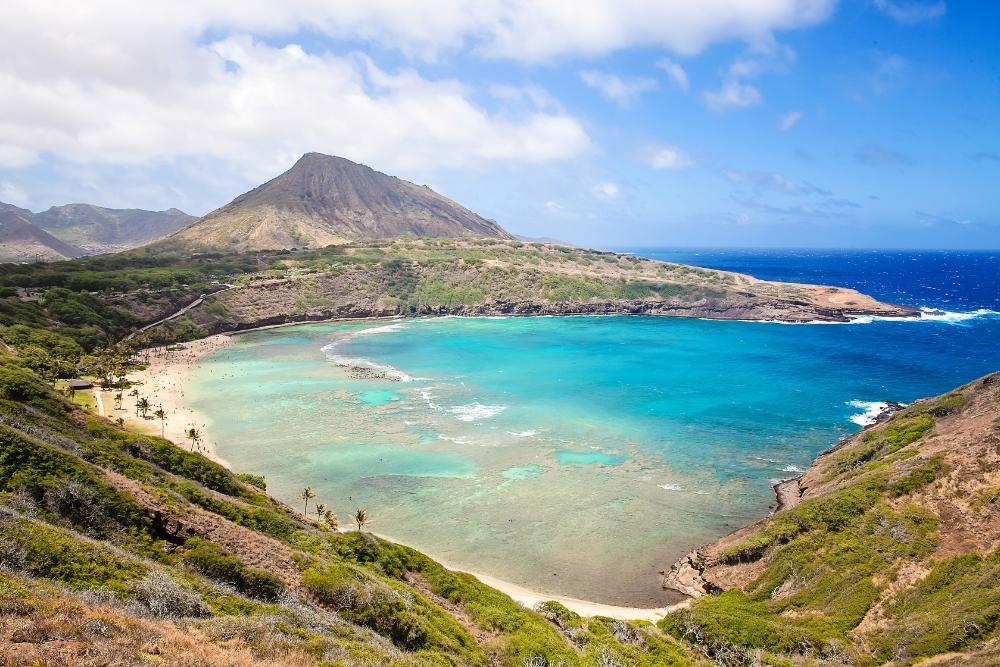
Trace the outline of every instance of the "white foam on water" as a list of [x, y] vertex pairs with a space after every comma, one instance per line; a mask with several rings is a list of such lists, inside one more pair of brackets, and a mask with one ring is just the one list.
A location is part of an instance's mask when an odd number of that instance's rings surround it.
[[499, 414], [505, 410], [507, 406], [499, 405], [485, 405], [477, 402], [453, 407], [449, 410], [458, 420], [468, 422], [478, 421], [491, 418]]
[[862, 411], [852, 415], [848, 418], [854, 423], [863, 427], [871, 425], [875, 423], [879, 414], [889, 406], [886, 402], [852, 400], [847, 402], [847, 405]]
[[685, 489], [681, 486], [676, 484], [661, 484], [657, 487], [669, 491], [682, 491]]
[[347, 337], [370, 335], [386, 333], [402, 330], [405, 321], [401, 320], [390, 324], [360, 330]]
[[796, 326], [805, 325], [863, 325], [877, 322], [935, 322], [947, 324], [959, 324], [971, 320], [999, 316], [1000, 312], [983, 308], [968, 312], [948, 311], [925, 307], [919, 307], [919, 317], [900, 317], [869, 315], [847, 315], [848, 320], [844, 322], [823, 320], [811, 320], [794, 322], [778, 320], [757, 320], [741, 319], [732, 321]]
[[516, 432], [506, 431], [509, 435], [520, 438], [532, 438], [537, 435], [537, 431], [533, 430], [527, 430], [520, 432]]
[[436, 397], [432, 390], [436, 387], [431, 386], [417, 389], [418, 395], [423, 399], [430, 409], [437, 411], [441, 411], [444, 409], [439, 405], [433, 401]]
[[332, 353], [332, 343], [321, 349], [326, 353], [328, 361], [340, 367], [357, 367], [368, 368], [381, 373], [387, 377], [393, 379], [403, 382], [413, 382], [415, 378], [396, 368], [390, 365], [377, 363], [368, 359], [357, 357], [351, 357]]
[[443, 434], [439, 434], [438, 437], [439, 440], [447, 441], [463, 445], [467, 444], [471, 444], [471, 441], [467, 438], [459, 436], [460, 437], [455, 437], [447, 436]]
[[1000, 312], [982, 308], [969, 312], [958, 312], [948, 311], [926, 308], [921, 308], [921, 320], [939, 322], [949, 324], [959, 324], [973, 319], [991, 317], [1000, 315]]
[[398, 331], [402, 328], [405, 322], [401, 320], [385, 325], [359, 330], [329, 343], [320, 348], [327, 356], [328, 361], [340, 367], [359, 367], [368, 368], [383, 374], [388, 378], [404, 382], [410, 382], [420, 378], [415, 378], [397, 368], [387, 364], [380, 364], [366, 358], [335, 354], [335, 350], [343, 343], [357, 336], [377, 334]]
[[801, 473], [805, 471], [801, 469], [794, 465], [787, 465], [780, 469], [784, 472]]

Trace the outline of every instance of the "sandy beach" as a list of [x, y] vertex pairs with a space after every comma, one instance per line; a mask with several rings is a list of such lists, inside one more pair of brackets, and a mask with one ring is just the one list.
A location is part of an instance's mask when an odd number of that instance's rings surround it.
[[659, 608], [644, 608], [616, 606], [582, 600], [570, 597], [539, 593], [518, 585], [475, 572], [469, 572], [483, 583], [504, 593], [520, 604], [529, 608], [546, 601], [556, 601], [582, 616], [603, 616], [621, 620], [645, 620], [655, 623], [671, 612], [689, 605], [690, 601], [686, 600], [670, 606]]
[[[228, 467], [228, 463], [219, 457], [204, 418], [193, 410], [185, 400], [185, 389], [188, 375], [199, 366], [201, 359], [211, 352], [232, 343], [229, 335], [216, 335], [183, 344], [183, 349], [168, 351], [164, 348], [149, 349], [149, 365], [143, 370], [130, 373], [129, 378], [139, 393], [138, 398], [147, 398], [152, 406], [146, 419], [136, 415], [135, 406], [136, 397], [128, 395], [130, 389], [124, 392], [121, 410], [116, 408], [114, 399], [115, 391], [103, 391], [95, 389], [99, 412], [110, 419], [123, 418], [127, 426], [144, 433], [160, 436], [162, 426], [162, 435], [182, 447], [189, 447], [190, 443], [184, 432], [193, 426], [202, 433], [201, 451], [208, 457]], [[151, 415], [160, 407], [167, 413], [163, 424]]]
[[[131, 373], [130, 378], [139, 392], [139, 397], [147, 398], [152, 406], [149, 414], [161, 407], [167, 413], [162, 428], [164, 437], [186, 448], [190, 444], [184, 432], [193, 426], [202, 432], [201, 452], [208, 457], [228, 467], [229, 463], [219, 457], [205, 418], [192, 409], [187, 402], [184, 391], [189, 374], [199, 367], [202, 359], [208, 354], [232, 343], [232, 336], [221, 334], [183, 344], [182, 350], [167, 351], [164, 347], [149, 350], [149, 364], [144, 370]], [[585, 616], [604, 616], [617, 619], [657, 621], [675, 609], [686, 606], [688, 602], [661, 608], [642, 608], [610, 605], [564, 596], [541, 593], [519, 585], [476, 572], [468, 572], [482, 582], [506, 594], [519, 603], [529, 608], [548, 600], [558, 601], [571, 610]], [[144, 419], [136, 416], [134, 405], [137, 397], [130, 397], [126, 390], [121, 409], [115, 408], [114, 391], [95, 390], [99, 412], [110, 419], [123, 418], [129, 427], [153, 435], [161, 436], [161, 422], [155, 418]], [[448, 569], [461, 570], [449, 566], [442, 562]], [[382, 537], [398, 542], [387, 535]]]

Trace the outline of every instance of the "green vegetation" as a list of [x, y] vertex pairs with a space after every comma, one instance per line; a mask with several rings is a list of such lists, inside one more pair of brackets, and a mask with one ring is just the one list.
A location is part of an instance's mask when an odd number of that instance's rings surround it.
[[943, 469], [943, 457], [935, 456], [923, 462], [916, 467], [906, 476], [893, 483], [889, 486], [889, 492], [893, 497], [897, 497], [909, 495], [933, 482], [941, 473]]
[[[698, 646], [720, 664], [746, 664], [761, 659], [766, 664], [795, 664], [812, 659], [868, 665], [907, 660], [961, 650], [997, 636], [1000, 619], [1000, 551], [984, 556], [969, 553], [934, 565], [931, 574], [887, 600], [884, 591], [934, 554], [942, 527], [936, 513], [912, 500], [948, 472], [943, 454], [923, 457], [913, 445], [932, 432], [936, 419], [957, 413], [965, 404], [964, 394], [955, 391], [936, 400], [920, 402], [896, 414], [890, 421], [863, 434], [830, 457], [826, 471], [833, 490], [774, 515], [748, 537], [720, 554], [723, 563], [758, 563], [753, 580], [743, 587], [698, 599], [688, 609], [668, 615], [658, 626], [667, 633]], [[855, 630], [876, 603], [886, 622], [860, 639]]]
[[[582, 620], [574, 631], [568, 610], [558, 619], [549, 606], [539, 615], [466, 574], [450, 572], [422, 554], [362, 532], [336, 533], [306, 521], [262, 493], [263, 478], [251, 475], [236, 476], [211, 461], [160, 438], [127, 432], [74, 407], [33, 373], [0, 354], [3, 397], [0, 406], [0, 566], [0, 626], [13, 616], [35, 625], [43, 635], [48, 627], [71, 628], [95, 613], [118, 613], [123, 624], [198, 617], [208, 633], [199, 640], [199, 651], [224, 650], [235, 641], [246, 642], [255, 657], [280, 654], [279, 664], [293, 651], [298, 664], [332, 664], [329, 656], [386, 665], [564, 665], [568, 667], [686, 665], [697, 663], [687, 649], [652, 626], [599, 619]], [[165, 655], [186, 650], [165, 643], [171, 635], [163, 625], [135, 633], [135, 644], [115, 644], [115, 655], [139, 649], [152, 640]], [[320, 502], [303, 509], [318, 512], [326, 525], [337, 520]], [[78, 645], [99, 651], [87, 634]], [[55, 584], [81, 594], [71, 599]], [[290, 571], [284, 552], [299, 569]], [[369, 521], [363, 510], [360, 528]]]
[[419, 594], [401, 584], [375, 576], [363, 568], [344, 564], [335, 564], [320, 568], [312, 567], [303, 572], [303, 582], [311, 593], [346, 619], [370, 628], [391, 639], [400, 648], [452, 654], [469, 663], [484, 662], [484, 656], [471, 635], [453, 618]]
[[284, 512], [267, 504], [263, 506], [257, 506], [242, 502], [229, 501], [212, 494], [189, 482], [171, 483], [170, 488], [192, 503], [226, 518], [236, 524], [282, 540], [290, 540], [299, 525]]
[[879, 660], [920, 658], [961, 650], [975, 643], [996, 637], [1000, 626], [1000, 590], [996, 583], [1000, 580], [1000, 548], [985, 556], [971, 553], [948, 559], [937, 564], [928, 576], [898, 597], [890, 607], [890, 624], [875, 636], [876, 655]]
[[880, 594], [880, 578], [890, 575], [900, 563], [925, 557], [935, 548], [937, 519], [925, 509], [910, 505], [898, 512], [881, 503], [861, 508], [865, 502], [876, 502], [879, 496], [868, 489], [841, 492], [829, 500], [807, 502], [771, 523], [799, 525], [795, 535], [773, 529], [734, 549], [734, 557], [769, 554], [766, 569], [745, 591], [737, 590], [696, 600], [689, 610], [671, 615], [661, 623], [661, 628], [679, 638], [697, 638], [713, 652], [734, 646], [778, 653], [813, 653], [821, 657], [834, 657], [850, 643], [847, 633], [857, 626]]
[[119, 595], [127, 595], [131, 590], [131, 583], [145, 576], [147, 569], [129, 558], [117, 555], [108, 547], [95, 542], [84, 541], [52, 526], [22, 518], [16, 518], [9, 514], [0, 514], [0, 540], [2, 544], [0, 558], [4, 563], [37, 577], [55, 580], [71, 588], [79, 590], [101, 587]]
[[237, 474], [237, 479], [258, 489], [261, 491], [266, 491], [266, 485], [265, 476], [258, 474], [245, 472]]
[[867, 432], [864, 438], [865, 446], [846, 453], [837, 459], [836, 473], [848, 472], [878, 458], [891, 455], [921, 438], [934, 424], [934, 418], [926, 411], [912, 415], [900, 412], [885, 428]]
[[[174, 664], [193, 650], [217, 652], [203, 664], [505, 665], [515, 667], [649, 667], [703, 664], [702, 655], [719, 665], [841, 663], [871, 665], [973, 649], [1000, 638], [1000, 550], [930, 561], [947, 526], [925, 503], [946, 493], [978, 511], [995, 512], [1000, 501], [991, 461], [981, 461], [973, 493], [954, 489], [954, 459], [922, 447], [966, 404], [968, 388], [915, 404], [823, 460], [831, 491], [779, 513], [721, 556], [731, 567], [753, 564], [754, 579], [740, 589], [705, 597], [655, 625], [583, 617], [552, 601], [530, 611], [469, 575], [450, 571], [421, 553], [363, 532], [371, 517], [362, 507], [350, 518], [357, 531], [336, 533], [337, 516], [306, 486], [301, 497], [304, 517], [268, 497], [263, 475], [231, 472], [197, 452], [203, 434], [191, 428], [186, 444], [129, 432], [79, 408], [92, 408], [82, 394], [73, 402], [52, 387], [57, 379], [85, 375], [117, 390], [140, 413], [154, 409], [126, 379], [129, 368], [143, 361], [136, 350], [152, 342], [172, 342], [278, 313], [317, 316], [348, 304], [403, 314], [467, 311], [496, 304], [558, 310], [559, 305], [651, 300], [673, 307], [732, 296], [738, 282], [731, 275], [610, 254], [537, 244], [439, 239], [361, 243], [303, 252], [265, 252], [242, 255], [152, 256], [141, 252], [40, 266], [0, 266], [0, 627], [31, 627], [32, 647], [80, 646], [114, 660], [143, 664], [152, 645], [163, 664]], [[209, 297], [199, 309], [127, 344], [121, 337], [200, 295], [231, 284], [246, 286]], [[275, 312], [257, 312], [255, 284], [275, 280], [271, 293], [288, 295]], [[884, 622], [862, 632], [858, 625], [876, 607]], [[115, 629], [95, 640], [95, 618]]]
[[188, 564], [209, 578], [232, 585], [238, 590], [252, 597], [265, 600], [276, 600], [285, 587], [278, 577], [266, 571], [248, 567], [236, 557], [223, 552], [221, 548], [214, 544], [197, 537], [192, 537], [185, 542], [184, 562]]

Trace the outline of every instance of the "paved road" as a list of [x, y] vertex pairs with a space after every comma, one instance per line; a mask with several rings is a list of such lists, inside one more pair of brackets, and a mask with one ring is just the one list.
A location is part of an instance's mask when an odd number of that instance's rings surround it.
[[140, 333], [144, 332], [165, 322], [176, 318], [180, 316], [203, 303], [206, 297], [222, 293], [236, 288], [236, 285], [228, 285], [223, 289], [219, 290], [210, 294], [202, 294], [195, 300], [171, 314], [154, 322], [144, 326], [125, 337], [125, 340], [129, 340]]

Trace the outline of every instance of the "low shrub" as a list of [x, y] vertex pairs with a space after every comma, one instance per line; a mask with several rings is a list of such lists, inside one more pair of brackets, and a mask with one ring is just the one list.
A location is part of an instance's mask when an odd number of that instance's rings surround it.
[[312, 594], [347, 620], [368, 627], [391, 640], [395, 645], [409, 650], [440, 651], [464, 656], [474, 663], [486, 661], [474, 639], [455, 619], [411, 589], [394, 582], [382, 580], [359, 567], [346, 564], [329, 564], [321, 567], [310, 567], [303, 574], [303, 583]]
[[908, 495], [935, 481], [944, 467], [942, 456], [934, 456], [917, 466], [906, 476], [891, 484], [889, 488], [890, 493], [894, 498]]
[[258, 489], [261, 491], [266, 491], [266, 481], [264, 475], [245, 472], [237, 474], [237, 479]]
[[6, 545], [0, 557], [15, 559], [4, 564], [34, 576], [55, 580], [71, 588], [79, 590], [105, 588], [122, 597], [127, 596], [131, 591], [131, 583], [147, 574], [147, 568], [134, 560], [115, 553], [107, 546], [75, 536], [71, 533], [34, 521], [2, 513], [0, 517], [0, 541]]
[[[143, 509], [132, 498], [113, 488], [98, 477], [90, 466], [76, 457], [48, 443], [29, 439], [8, 427], [0, 425], [0, 491], [25, 492], [56, 515], [93, 534], [118, 538], [132, 538], [148, 533], [151, 524]], [[122, 535], [122, 530], [131, 531], [129, 535]]]
[[1000, 548], [985, 556], [973, 553], [950, 558], [935, 565], [930, 574], [914, 586], [900, 594], [887, 610], [888, 621], [882, 630], [875, 632], [871, 639], [881, 660], [899, 659], [910, 660], [957, 651], [996, 635], [1000, 625], [1000, 588], [996, 582], [1000, 581]]
[[181, 585], [173, 578], [161, 571], [153, 569], [133, 586], [133, 601], [141, 607], [143, 612], [155, 618], [203, 617], [210, 615], [210, 609], [197, 593]]
[[201, 538], [193, 537], [185, 542], [186, 552], [183, 558], [185, 562], [202, 574], [217, 581], [229, 584], [244, 594], [263, 600], [276, 600], [285, 589], [280, 578], [268, 572], [259, 569], [247, 567], [241, 560], [230, 554], [224, 552], [216, 545]]
[[261, 507], [255, 506], [249, 507], [222, 499], [207, 493], [195, 484], [188, 483], [172, 484], [172, 488], [189, 501], [209, 511], [216, 513], [237, 524], [252, 530], [256, 530], [283, 541], [290, 541], [298, 527], [297, 520], [281, 509], [267, 506]]
[[127, 445], [129, 454], [150, 462], [170, 473], [193, 480], [215, 491], [232, 496], [240, 496], [244, 491], [235, 476], [228, 469], [198, 453], [186, 451], [169, 440], [151, 436], [140, 436], [114, 428], [97, 418], [91, 418], [86, 425], [91, 435], [117, 441]]

